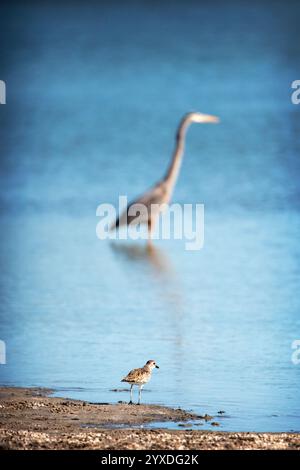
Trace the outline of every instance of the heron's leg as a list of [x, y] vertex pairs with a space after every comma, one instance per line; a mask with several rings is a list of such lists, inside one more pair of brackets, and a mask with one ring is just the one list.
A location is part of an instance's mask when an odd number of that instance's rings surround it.
[[132, 395], [133, 385], [131, 385], [130, 390], [130, 399], [129, 404], [133, 404], [132, 397], [133, 399]]
[[152, 236], [154, 227], [154, 223], [153, 219], [149, 218], [148, 223], [148, 240], [147, 240], [149, 248], [150, 246], [151, 248], [153, 243], [152, 240]]
[[141, 397], [143, 385], [140, 385], [139, 388], [139, 396], [138, 403], [136, 404], [140, 405], [141, 403]]

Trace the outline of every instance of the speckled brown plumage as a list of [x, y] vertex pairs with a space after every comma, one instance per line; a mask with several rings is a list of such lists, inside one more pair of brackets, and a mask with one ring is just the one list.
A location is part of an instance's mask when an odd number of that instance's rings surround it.
[[144, 367], [131, 370], [122, 380], [122, 382], [126, 382], [132, 384], [144, 384], [148, 382], [150, 380], [151, 376], [151, 369], [145, 365]]
[[139, 386], [139, 399], [138, 404], [140, 404], [141, 398], [141, 392], [143, 385], [147, 383], [150, 379], [153, 368], [159, 368], [154, 360], [149, 360], [143, 367], [131, 370], [122, 380], [122, 382], [126, 382], [131, 385], [130, 390], [130, 400], [129, 404], [132, 404], [132, 389], [134, 385]]

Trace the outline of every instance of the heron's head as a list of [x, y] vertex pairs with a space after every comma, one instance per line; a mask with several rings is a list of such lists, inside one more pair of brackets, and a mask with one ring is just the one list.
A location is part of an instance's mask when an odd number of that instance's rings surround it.
[[150, 368], [151, 370], [155, 368], [159, 368], [159, 367], [154, 360], [148, 360], [146, 364], [146, 366]]
[[197, 112], [191, 112], [186, 115], [186, 119], [191, 122], [200, 123], [218, 123], [220, 120], [217, 116], [205, 114]]

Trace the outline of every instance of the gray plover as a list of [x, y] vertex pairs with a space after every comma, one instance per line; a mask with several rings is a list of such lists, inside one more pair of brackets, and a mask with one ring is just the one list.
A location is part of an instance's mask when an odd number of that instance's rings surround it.
[[130, 390], [130, 399], [129, 404], [133, 404], [132, 398], [132, 394], [133, 386], [135, 385], [139, 387], [139, 393], [138, 406], [141, 402], [141, 394], [143, 386], [150, 380], [153, 368], [159, 368], [159, 367], [154, 360], [148, 360], [146, 364], [141, 368], [134, 369], [129, 372], [127, 376], [122, 379], [122, 382], [126, 382], [131, 385]]

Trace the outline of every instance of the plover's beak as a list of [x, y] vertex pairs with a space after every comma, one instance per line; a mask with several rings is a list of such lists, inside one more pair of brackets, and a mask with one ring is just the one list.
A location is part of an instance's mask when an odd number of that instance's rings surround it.
[[158, 365], [154, 365], [156, 366], [154, 367], [159, 369], [159, 366]]

